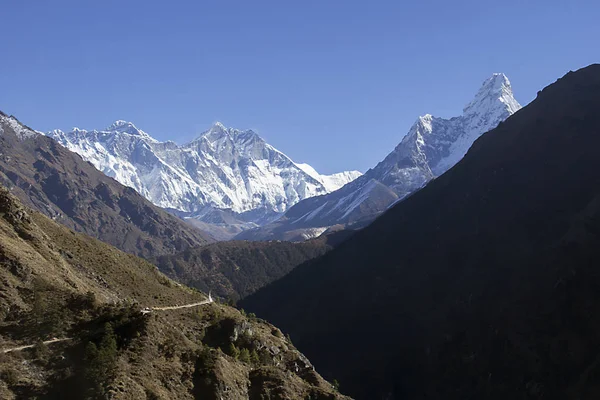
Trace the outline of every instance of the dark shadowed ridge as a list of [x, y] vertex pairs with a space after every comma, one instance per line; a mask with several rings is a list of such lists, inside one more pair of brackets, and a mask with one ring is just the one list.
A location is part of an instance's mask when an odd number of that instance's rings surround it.
[[595, 399], [600, 395], [600, 178], [600, 65], [594, 65], [568, 74], [540, 92], [532, 103], [477, 140], [460, 163], [327, 254], [298, 268], [280, 280], [249, 297], [241, 305], [280, 326], [328, 378], [337, 378], [348, 393], [362, 399]]
[[5, 186], [24, 203], [72, 229], [88, 234], [127, 252], [145, 257], [169, 254], [212, 241], [208, 235], [152, 204], [135, 191], [106, 176], [76, 154], [66, 149], [51, 139], [38, 133], [23, 125], [14, 118], [2, 113], [0, 117], [0, 184]]

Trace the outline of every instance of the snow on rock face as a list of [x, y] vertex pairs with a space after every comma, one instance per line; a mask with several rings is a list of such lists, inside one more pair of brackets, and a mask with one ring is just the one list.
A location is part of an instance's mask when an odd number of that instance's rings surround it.
[[296, 167], [297, 166], [309, 175], [324, 185], [328, 192], [334, 191], [338, 189], [362, 175], [362, 173], [358, 171], [354, 170], [350, 171], [346, 171], [329, 175], [322, 175], [317, 172], [313, 167], [308, 164], [302, 163], [296, 163]]
[[308, 166], [309, 172], [297, 165], [287, 156], [271, 146], [252, 130], [241, 131], [215, 123], [211, 128], [189, 143], [180, 146], [172, 142], [159, 142], [130, 122], [117, 121], [103, 131], [75, 129], [66, 133], [56, 129], [47, 134], [72, 151], [76, 152], [103, 172], [125, 185], [133, 188], [158, 206], [174, 209], [190, 213], [200, 213], [204, 207], [233, 210], [236, 214], [258, 209], [265, 209], [274, 213], [281, 213], [302, 199], [331, 192], [349, 182], [360, 174], [354, 171], [327, 176], [319, 174]]
[[[17, 119], [12, 116], [9, 116], [1, 112], [0, 113], [0, 122], [8, 127], [16, 134], [19, 139], [23, 140], [41, 133], [29, 128], [21, 124]], [[0, 126], [0, 135], [4, 133], [4, 129]]]
[[495, 73], [484, 82], [473, 100], [464, 108], [461, 116], [448, 119], [434, 117], [428, 114], [419, 118], [393, 152], [367, 174], [392, 188], [402, 197], [412, 192], [434, 177], [442, 174], [462, 159], [475, 140], [484, 133], [494, 128], [501, 122], [520, 109], [521, 105], [514, 98], [509, 80], [504, 74]]

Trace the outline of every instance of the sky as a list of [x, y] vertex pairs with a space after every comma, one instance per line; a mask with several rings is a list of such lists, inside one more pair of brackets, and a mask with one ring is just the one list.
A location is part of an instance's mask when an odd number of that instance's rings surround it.
[[271, 144], [298, 162], [307, 162], [323, 174], [353, 169], [365, 171], [381, 161], [400, 141], [419, 115], [428, 113], [442, 117], [458, 116], [482, 83], [493, 72], [503, 72], [510, 78], [516, 98], [524, 105], [535, 98], [537, 91], [571, 70], [600, 61], [600, 2], [571, 0], [385, 1], [322, 0], [284, 1], [156, 1], [7, 0], [1, 3], [0, 44], [3, 55], [0, 64], [0, 109], [36, 130], [105, 128], [118, 119], [128, 120], [159, 140], [190, 141], [216, 121], [241, 129], [254, 129]]

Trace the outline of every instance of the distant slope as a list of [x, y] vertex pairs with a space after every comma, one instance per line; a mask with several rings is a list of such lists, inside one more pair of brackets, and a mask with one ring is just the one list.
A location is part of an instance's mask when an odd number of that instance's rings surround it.
[[154, 262], [162, 272], [182, 283], [206, 292], [211, 291], [215, 295], [236, 300], [252, 293], [269, 283], [280, 278], [297, 266], [308, 260], [322, 255], [331, 248], [324, 239], [314, 240], [301, 243], [277, 242], [258, 242], [238, 241], [220, 242], [189, 249], [174, 255], [159, 256]]
[[[118, 400], [133, 399], [212, 399], [228, 398], [258, 400], [266, 398], [346, 399], [317, 374], [308, 360], [298, 352], [277, 328], [253, 317], [246, 317], [233, 308], [214, 303], [174, 310], [168, 307], [200, 302], [206, 299], [204, 295], [171, 281], [149, 263], [83, 234], [76, 233], [40, 214], [26, 209], [4, 189], [0, 190], [0, 350], [17, 349], [0, 357], [0, 399], [35, 398], [69, 400], [110, 398]], [[146, 314], [140, 312], [143, 307], [165, 307]], [[18, 348], [34, 345], [30, 350]]]
[[316, 237], [335, 225], [339, 225], [352, 229], [352, 225], [360, 225], [368, 223], [381, 212], [398, 200], [398, 195], [390, 188], [374, 179], [370, 179], [364, 175], [335, 192], [335, 197], [328, 195], [318, 196], [302, 201], [293, 207], [279, 219], [269, 224], [242, 232], [234, 238], [241, 240], [275, 240], [302, 241]]
[[385, 159], [361, 176], [337, 190], [331, 193], [301, 201], [292, 207], [278, 221], [240, 233], [236, 238], [258, 240], [303, 238], [302, 231], [314, 231], [318, 229], [322, 232], [331, 226], [341, 224], [347, 226], [357, 223], [363, 225], [373, 220], [390, 206], [424, 186], [428, 182], [446, 171], [462, 158], [476, 139], [483, 134], [496, 126], [521, 108], [513, 95], [511, 84], [506, 76], [497, 72], [484, 82], [471, 102], [464, 107], [462, 115], [448, 119], [436, 117], [429, 114], [419, 117], [395, 149], [387, 155]]
[[71, 228], [86, 233], [129, 253], [147, 257], [173, 253], [210, 241], [209, 236], [153, 205], [132, 189], [125, 187], [97, 170], [78, 155], [66, 149], [53, 140], [34, 131], [23, 125], [13, 117], [0, 113], [0, 183], [6, 186], [27, 205], [36, 209]]
[[400, 203], [326, 255], [293, 270], [290, 274], [246, 299], [241, 305], [289, 331], [293, 340], [326, 376], [337, 378], [350, 394], [362, 399], [597, 399], [600, 395], [600, 156], [600, 64], [569, 73], [539, 93], [535, 101], [477, 140], [460, 163], [409, 198]]

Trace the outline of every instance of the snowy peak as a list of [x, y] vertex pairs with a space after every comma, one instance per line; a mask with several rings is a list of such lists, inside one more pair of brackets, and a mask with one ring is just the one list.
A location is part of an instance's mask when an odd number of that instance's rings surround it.
[[521, 108], [520, 104], [514, 98], [510, 82], [506, 76], [502, 73], [495, 73], [484, 82], [473, 100], [463, 108], [463, 114], [466, 116], [476, 114], [490, 113], [496, 110], [503, 111], [507, 111], [511, 114], [517, 111]]
[[226, 128], [221, 122], [217, 121], [211, 125], [213, 126], [209, 129], [214, 130], [226, 130]]
[[229, 133], [229, 129], [222, 124], [223, 123], [217, 121], [206, 131], [201, 134], [200, 137], [214, 135], [218, 136], [221, 135], [228, 135]]
[[234, 142], [241, 141], [246, 141], [251, 138], [258, 139], [264, 142], [264, 141], [257, 133], [252, 130], [241, 130], [229, 127], [227, 127], [220, 122], [216, 121], [210, 128], [199, 135], [197, 139], [193, 140], [192, 143], [204, 138], [210, 142], [216, 142], [224, 139], [228, 139]]
[[147, 139], [154, 140], [145, 132], [136, 127], [132, 122], [121, 120], [117, 120], [112, 124], [108, 127], [107, 127], [105, 131], [110, 132], [125, 133], [130, 135], [142, 137]]
[[109, 131], [124, 131], [132, 129], [137, 130], [137, 129], [133, 123], [127, 121], [121, 120], [117, 120], [106, 129]]
[[463, 115], [449, 119], [434, 117], [429, 114], [419, 117], [408, 133], [392, 153], [371, 172], [374, 178], [388, 185], [401, 196], [407, 195], [420, 187], [434, 177], [442, 174], [460, 160], [479, 136], [494, 128], [501, 122], [520, 109], [521, 105], [514, 98], [510, 81], [503, 73], [494, 73], [491, 77], [485, 80], [472, 101], [463, 109]]

